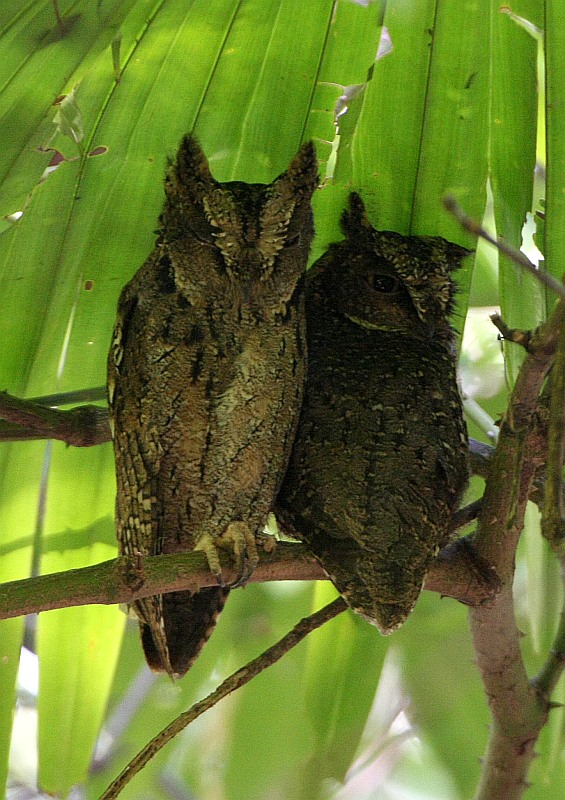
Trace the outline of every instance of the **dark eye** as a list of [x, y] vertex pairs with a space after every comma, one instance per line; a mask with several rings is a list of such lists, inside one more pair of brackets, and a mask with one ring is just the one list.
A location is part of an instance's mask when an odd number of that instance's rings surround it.
[[285, 241], [284, 245], [286, 248], [295, 246], [296, 245], [300, 242], [300, 238], [301, 238], [299, 233], [296, 233], [296, 234], [289, 236]]
[[392, 294], [398, 290], [400, 282], [397, 278], [389, 275], [372, 272], [366, 275], [366, 280], [369, 285], [374, 291], [385, 294]]
[[194, 214], [191, 218], [186, 220], [187, 233], [197, 241], [205, 245], [215, 245], [215, 235], [218, 229], [211, 225], [208, 220], [204, 218], [201, 214]]
[[192, 228], [191, 232], [195, 239], [201, 243], [207, 245], [214, 245], [215, 243], [213, 232], [208, 228], [204, 228], [200, 229]]

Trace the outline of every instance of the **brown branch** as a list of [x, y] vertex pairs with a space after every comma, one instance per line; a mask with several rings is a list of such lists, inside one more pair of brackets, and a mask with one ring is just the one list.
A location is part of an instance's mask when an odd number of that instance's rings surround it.
[[453, 516], [451, 522], [451, 529], [454, 531], [467, 525], [476, 520], [478, 517], [483, 504], [482, 497], [456, 511]]
[[[535, 414], [542, 385], [551, 365], [557, 346], [559, 335], [565, 316], [565, 306], [559, 302], [551, 319], [536, 330], [531, 338], [527, 355], [516, 382], [505, 417], [501, 422], [499, 439], [490, 467], [483, 501], [484, 505], [481, 517], [481, 526], [476, 538], [477, 552], [490, 563], [496, 565], [501, 578], [505, 581], [513, 575], [515, 547], [522, 529], [515, 519], [516, 505], [522, 486], [512, 486], [512, 476], [521, 476], [525, 463], [531, 460], [526, 449], [527, 436], [537, 435]], [[532, 475], [525, 479], [528, 491]], [[527, 498], [521, 497], [524, 504]]]
[[[17, 398], [5, 392], [0, 392], [0, 442], [46, 439], [56, 439], [77, 447], [101, 444], [111, 441], [111, 435], [107, 410], [101, 407], [88, 405], [65, 411], [59, 410], [58, 406], [86, 400], [102, 400], [105, 396], [104, 386], [89, 390], [83, 390], [62, 395], [53, 395], [30, 399]], [[469, 449], [472, 473], [485, 476], [494, 450], [492, 446], [470, 438]]]
[[565, 539], [565, 506], [563, 492], [563, 468], [565, 448], [565, 318], [561, 324], [561, 333], [550, 379], [550, 402], [548, 432], [548, 442], [545, 489], [542, 517], [542, 533], [559, 556], [564, 556], [563, 546]]
[[[527, 772], [534, 754], [534, 746], [551, 707], [549, 697], [563, 668], [565, 644], [565, 625], [562, 620], [554, 651], [539, 676], [530, 682], [525, 671], [520, 649], [520, 634], [515, 625], [512, 591], [515, 552], [539, 459], [540, 446], [548, 442], [554, 465], [548, 463], [544, 503], [545, 533], [562, 540], [563, 528], [562, 477], [564, 428], [563, 409], [565, 398], [565, 330], [563, 337], [565, 287], [546, 272], [539, 270], [519, 251], [506, 244], [501, 238], [493, 239], [483, 227], [465, 214], [452, 197], [444, 198], [444, 205], [459, 221], [464, 229], [488, 241], [513, 262], [530, 273], [559, 296], [560, 300], [551, 319], [532, 334], [509, 329], [498, 316], [492, 319], [506, 338], [525, 347], [528, 353], [513, 391], [508, 410], [502, 423], [496, 452], [489, 470], [475, 542], [479, 554], [492, 564], [503, 581], [503, 586], [488, 612], [478, 606], [471, 611], [471, 628], [479, 668], [493, 719], [485, 760], [475, 800], [519, 800], [527, 787]], [[550, 431], [535, 421], [542, 384], [551, 365], [557, 346], [563, 361], [559, 366], [560, 377], [555, 380], [556, 394], [551, 397]]]
[[[15, 582], [0, 587], [0, 619], [73, 605], [93, 603], [127, 603], [144, 596], [181, 589], [197, 590], [210, 584], [212, 580], [203, 555], [195, 553], [134, 560], [124, 558], [87, 568]], [[111, 440], [107, 410], [94, 406], [83, 406], [67, 411], [57, 410], [50, 405], [104, 397], [104, 389], [95, 389], [70, 396], [54, 396], [25, 400], [0, 392], [0, 417], [13, 423], [14, 432], [11, 438], [55, 438], [76, 446], [89, 446]], [[498, 578], [481, 560], [475, 557], [472, 542], [459, 541], [444, 550], [427, 575], [425, 588], [456, 599], [468, 605], [489, 602], [498, 589]], [[326, 575], [315, 560], [297, 545], [279, 545], [274, 557], [265, 557], [253, 577], [253, 581], [326, 579]], [[475, 442], [475, 461], [484, 469], [493, 448]], [[454, 528], [476, 516], [476, 507], [469, 513], [463, 511], [455, 521]], [[0, 438], [5, 438], [6, 427], [0, 425]], [[230, 564], [225, 560], [225, 571], [229, 580]]]
[[[204, 554], [197, 552], [182, 554], [172, 554], [149, 557], [121, 557], [92, 566], [15, 581], [0, 585], [0, 620], [22, 615], [78, 605], [128, 603], [146, 596], [185, 589], [194, 592], [206, 586], [215, 585], [215, 577], [210, 573]], [[426, 579], [425, 588], [456, 599], [468, 605], [491, 602], [499, 587], [497, 578], [481, 560], [476, 558], [471, 539], [461, 539], [444, 549], [430, 570]], [[250, 579], [251, 582], [286, 580], [326, 580], [327, 576], [318, 563], [302, 545], [280, 541], [272, 553], [261, 553], [259, 563]], [[237, 577], [227, 555], [221, 556], [223, 573], [227, 581]]]
[[234, 691], [247, 683], [258, 674], [273, 664], [314, 630], [344, 611], [347, 607], [343, 598], [338, 598], [325, 607], [300, 621], [293, 629], [274, 645], [230, 676], [213, 692], [203, 700], [198, 702], [168, 725], [143, 748], [112, 783], [101, 796], [99, 800], [113, 800], [137, 773], [147, 764], [149, 760], [180, 732], [203, 713]]
[[473, 475], [478, 475], [486, 479], [495, 450], [493, 446], [471, 438], [469, 440], [469, 454], [470, 470]]
[[466, 231], [475, 236], [482, 238], [494, 246], [500, 252], [517, 265], [534, 276], [540, 282], [549, 288], [563, 300], [565, 300], [565, 287], [550, 274], [539, 269], [520, 251], [508, 244], [501, 237], [493, 238], [482, 225], [467, 215], [451, 194], [443, 198], [443, 204], [447, 211], [452, 214]]
[[[547, 427], [547, 475], [545, 483], [542, 511], [542, 532], [561, 559], [562, 583], [565, 589], [565, 563], [563, 551], [565, 510], [562, 475], [564, 458], [565, 438], [565, 323], [562, 319], [560, 337], [550, 379], [549, 420]], [[541, 670], [530, 682], [545, 707], [550, 709], [554, 706], [550, 699], [565, 668], [565, 609], [562, 608], [559, 625], [553, 645]]]
[[499, 331], [501, 336], [505, 341], [520, 345], [528, 352], [532, 337], [532, 332], [519, 329], [511, 328], [507, 325], [499, 314], [496, 313], [489, 316], [493, 324]]
[[[105, 443], [111, 440], [111, 435], [107, 410], [97, 406], [87, 405], [74, 408], [69, 411], [61, 411], [56, 406], [79, 401], [83, 399], [96, 400], [103, 399], [105, 395], [105, 387], [98, 387], [94, 389], [78, 391], [67, 395], [53, 395], [39, 398], [25, 399], [14, 397], [4, 392], [0, 392], [0, 441], [18, 441], [40, 439], [55, 439], [64, 441], [69, 445], [80, 447]], [[495, 448], [471, 438], [469, 444], [470, 465], [472, 473], [486, 477]], [[453, 530], [476, 518], [480, 500], [474, 508], [465, 509], [457, 513]]]
[[499, 439], [489, 472], [475, 542], [477, 553], [493, 566], [502, 581], [502, 589], [488, 610], [477, 606], [471, 610], [471, 628], [478, 665], [492, 715], [491, 730], [476, 800], [518, 800], [525, 790], [527, 773], [534, 753], [534, 745], [547, 718], [549, 703], [529, 681], [522, 660], [520, 648], [521, 635], [515, 624], [512, 591], [516, 545], [523, 526], [525, 509], [536, 468], [536, 459], [531, 456], [537, 452], [536, 412], [541, 387], [551, 364], [564, 318], [564, 304], [559, 303], [552, 318], [533, 334], [528, 345], [528, 352], [512, 394], [507, 412], [501, 424]]
[[111, 440], [107, 409], [92, 405], [84, 405], [68, 410], [56, 409], [40, 402], [18, 398], [0, 391], [0, 418], [7, 422], [0, 424], [0, 441], [16, 441], [40, 439], [57, 439], [74, 446], [91, 446], [103, 443]]

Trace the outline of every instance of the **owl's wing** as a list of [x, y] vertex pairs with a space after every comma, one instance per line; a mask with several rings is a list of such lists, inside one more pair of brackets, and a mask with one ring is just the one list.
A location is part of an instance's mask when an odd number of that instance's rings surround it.
[[[131, 368], [131, 357], [128, 352], [128, 347], [139, 327], [140, 316], [138, 282], [134, 281], [124, 289], [120, 298], [108, 363], [108, 392], [110, 415], [116, 462], [117, 491], [116, 504], [116, 529], [120, 553], [126, 555], [153, 555], [161, 552], [160, 539], [155, 514], [155, 480], [159, 470], [160, 453], [157, 439], [153, 450], [147, 447], [147, 432], [139, 412], [140, 388], [139, 374]], [[152, 596], [134, 602], [133, 608], [140, 620], [152, 630], [163, 629], [162, 596]], [[156, 644], [160, 661], [170, 668], [169, 656], [163, 636]]]
[[[206, 342], [198, 321], [188, 307], [178, 315], [179, 299], [173, 284], [166, 281], [167, 260], [155, 252], [123, 292], [119, 304], [108, 368], [108, 382], [116, 461], [117, 487], [116, 522], [120, 553], [150, 555], [192, 550], [194, 546], [192, 515], [197, 521], [209, 512], [198, 488], [205, 458], [209, 419], [206, 382], [202, 377], [207, 355]], [[155, 669], [165, 669], [171, 674], [183, 674], [203, 645], [227, 596], [227, 589], [212, 587], [194, 595], [187, 591], [149, 597], [134, 602], [133, 607], [140, 620], [142, 640], [148, 663]]]

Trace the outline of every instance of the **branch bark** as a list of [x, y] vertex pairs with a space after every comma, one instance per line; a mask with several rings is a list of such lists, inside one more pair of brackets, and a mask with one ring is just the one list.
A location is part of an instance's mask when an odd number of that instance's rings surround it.
[[[142, 597], [185, 589], [194, 592], [206, 586], [215, 585], [215, 577], [211, 574], [204, 554], [197, 552], [149, 557], [120, 557], [94, 566], [20, 580], [0, 585], [0, 620], [22, 615], [78, 605], [129, 603]], [[456, 599], [468, 605], [491, 603], [499, 587], [497, 576], [476, 556], [472, 540], [466, 538], [454, 542], [441, 552], [426, 579], [425, 588]], [[272, 553], [261, 553], [260, 561], [249, 582], [289, 580], [326, 580], [327, 576], [318, 563], [303, 545], [280, 541]], [[237, 577], [228, 556], [222, 556], [222, 571], [227, 581]]]
[[[30, 399], [19, 398], [0, 391], [0, 442], [48, 439], [60, 440], [72, 446], [91, 446], [112, 441], [107, 409], [99, 406], [89, 405], [80, 406], [64, 411], [58, 407], [73, 402], [80, 402], [80, 398], [104, 399], [104, 387], [97, 388], [57, 396], [53, 395]], [[469, 445], [471, 466], [474, 474], [485, 475], [494, 450], [493, 446], [471, 439]]]
[[498, 445], [490, 466], [475, 541], [477, 551], [496, 571], [502, 581], [502, 588], [488, 611], [477, 606], [470, 611], [471, 628], [478, 665], [492, 715], [492, 723], [487, 751], [475, 800], [519, 800], [527, 786], [526, 778], [540, 730], [546, 722], [550, 704], [548, 696], [528, 680], [520, 652], [521, 634], [515, 624], [512, 591], [516, 545], [523, 526], [525, 509], [536, 468], [537, 434], [535, 415], [542, 385], [551, 364], [565, 316], [564, 305], [559, 303], [551, 320], [536, 331], [528, 343], [528, 352], [512, 395], [508, 410], [501, 424]]
[[111, 440], [107, 409], [92, 405], [82, 405], [69, 410], [54, 408], [44, 402], [50, 398], [42, 398], [42, 402], [15, 397], [5, 392], [0, 392], [0, 418], [5, 421], [0, 423], [0, 441], [19, 441], [43, 439], [54, 439], [63, 441], [72, 446], [94, 446]]

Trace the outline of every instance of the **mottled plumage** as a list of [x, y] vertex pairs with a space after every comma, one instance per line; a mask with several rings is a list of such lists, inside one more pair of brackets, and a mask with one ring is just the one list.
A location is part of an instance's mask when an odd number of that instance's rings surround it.
[[[310, 198], [317, 183], [315, 154], [311, 143], [302, 147], [287, 171], [270, 184], [219, 183], [212, 177], [206, 158], [193, 137], [185, 138], [165, 180], [166, 202], [155, 249], [121, 294], [108, 367], [108, 390], [116, 460], [117, 488], [116, 523], [121, 553], [155, 554], [203, 550], [220, 583], [219, 549], [232, 553], [241, 583], [249, 576], [257, 561], [256, 537], [262, 530], [287, 463], [301, 403], [305, 367], [304, 340], [303, 276], [313, 232]], [[140, 619], [143, 645], [149, 665], [177, 676], [185, 673], [207, 638], [229, 590], [221, 584], [196, 593], [177, 592], [136, 601], [134, 609]]]
[[449, 536], [450, 520], [467, 482], [467, 436], [457, 384], [453, 333], [449, 321], [455, 289], [450, 275], [468, 251], [441, 238], [405, 236], [392, 232], [378, 232], [369, 224], [360, 196], [353, 194], [341, 221], [346, 240], [331, 246], [309, 273], [307, 287], [308, 374], [303, 407], [290, 463], [277, 503], [277, 513], [284, 525], [308, 544], [351, 607], [373, 622], [385, 634], [399, 627], [413, 608], [432, 560]]

